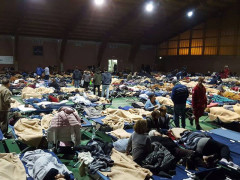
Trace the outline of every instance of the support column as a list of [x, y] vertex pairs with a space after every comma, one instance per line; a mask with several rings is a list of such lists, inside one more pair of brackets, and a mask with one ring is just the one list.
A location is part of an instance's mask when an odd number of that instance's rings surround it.
[[18, 48], [19, 36], [17, 35], [15, 35], [13, 42], [13, 63], [15, 71], [18, 71], [19, 70], [19, 66], [17, 65], [19, 65], [18, 60]]

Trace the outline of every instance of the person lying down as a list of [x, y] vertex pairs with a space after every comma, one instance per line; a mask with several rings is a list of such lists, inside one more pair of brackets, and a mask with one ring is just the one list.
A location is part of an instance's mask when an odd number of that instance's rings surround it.
[[[138, 120], [134, 126], [134, 132], [129, 139], [126, 151], [126, 155], [132, 154], [133, 160], [144, 168], [151, 170], [153, 174], [162, 176], [166, 177], [170, 177], [175, 174], [175, 169], [177, 162], [181, 163], [186, 166], [187, 169], [197, 169], [197, 167], [201, 167], [210, 168], [215, 167], [217, 162], [220, 161], [237, 169], [239, 167], [232, 162], [230, 156], [230, 151], [228, 146], [222, 144], [208, 137], [207, 143], [205, 143], [205, 139], [201, 140], [198, 145], [193, 148], [189, 148], [187, 145], [185, 149], [178, 146], [172, 139], [167, 136], [162, 134], [156, 130], [153, 130], [148, 134], [147, 120]], [[210, 147], [212, 149], [209, 151], [205, 151]], [[180, 140], [184, 140], [184, 137]], [[213, 146], [217, 146], [213, 148]]]

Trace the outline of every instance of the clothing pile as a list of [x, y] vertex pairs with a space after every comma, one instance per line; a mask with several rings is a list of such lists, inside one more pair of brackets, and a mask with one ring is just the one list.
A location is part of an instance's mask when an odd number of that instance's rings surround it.
[[171, 178], [171, 175], [175, 175], [176, 173], [174, 171], [176, 167], [176, 163], [177, 163], [174, 156], [163, 146], [160, 143], [156, 142], [152, 142], [151, 145], [153, 148], [153, 152], [152, 152], [143, 160], [142, 165], [143, 163], [142, 167], [151, 170], [152, 173], [153, 171], [153, 174], [163, 176], [170, 178]]
[[[106, 143], [99, 139], [95, 139], [89, 141], [86, 146], [81, 145], [77, 147], [75, 147], [75, 149], [81, 152], [89, 152], [91, 153], [91, 157], [88, 156], [88, 159], [85, 159], [86, 163], [87, 163], [91, 174], [95, 174], [98, 170], [103, 171], [107, 171], [107, 172], [111, 171], [111, 167], [113, 166], [114, 162], [111, 158], [110, 155], [113, 147], [112, 143]], [[82, 159], [81, 157], [80, 159]]]

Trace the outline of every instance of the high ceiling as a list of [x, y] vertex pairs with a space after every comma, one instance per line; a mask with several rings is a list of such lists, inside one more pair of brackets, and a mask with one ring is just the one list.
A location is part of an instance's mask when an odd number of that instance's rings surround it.
[[[1, 0], [0, 11], [0, 34], [6, 35], [21, 36], [48, 37], [62, 39], [70, 39], [116, 42], [132, 43], [137, 42], [148, 44], [155, 44], [171, 36], [175, 33], [180, 32], [224, 10], [234, 6], [240, 1], [238, 0], [153, 0], [156, 6], [151, 14], [144, 11], [144, 5], [148, 0], [106, 0], [105, 4], [101, 7], [94, 6], [93, 0]], [[195, 13], [191, 19], [186, 17], [186, 12], [193, 9]]]

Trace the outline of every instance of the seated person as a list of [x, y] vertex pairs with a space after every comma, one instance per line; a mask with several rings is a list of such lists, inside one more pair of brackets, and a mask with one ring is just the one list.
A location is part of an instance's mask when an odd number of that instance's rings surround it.
[[149, 95], [149, 98], [146, 103], [144, 108], [146, 109], [144, 110], [153, 111], [155, 109], [159, 108], [160, 106], [160, 105], [154, 94], [150, 94], [152, 95]]
[[144, 133], [147, 133], [147, 121], [145, 120], [138, 120], [134, 126], [134, 132], [129, 139], [128, 144], [126, 151], [127, 155], [129, 155], [131, 150], [132, 156], [134, 161], [140, 165], [142, 164], [142, 162], [146, 157], [152, 151], [151, 146], [151, 141], [148, 135]]
[[49, 83], [49, 87], [53, 87], [56, 91], [60, 91], [60, 87], [56, 80], [57, 79], [52, 78], [51, 81], [51, 83]]
[[155, 129], [156, 130], [159, 132], [163, 132], [162, 133], [169, 129], [169, 124], [170, 120], [169, 115], [165, 112], [167, 111], [166, 106], [161, 106], [159, 110], [160, 111], [156, 110], [151, 113], [151, 117], [148, 117], [147, 119], [148, 129], [151, 130]]

